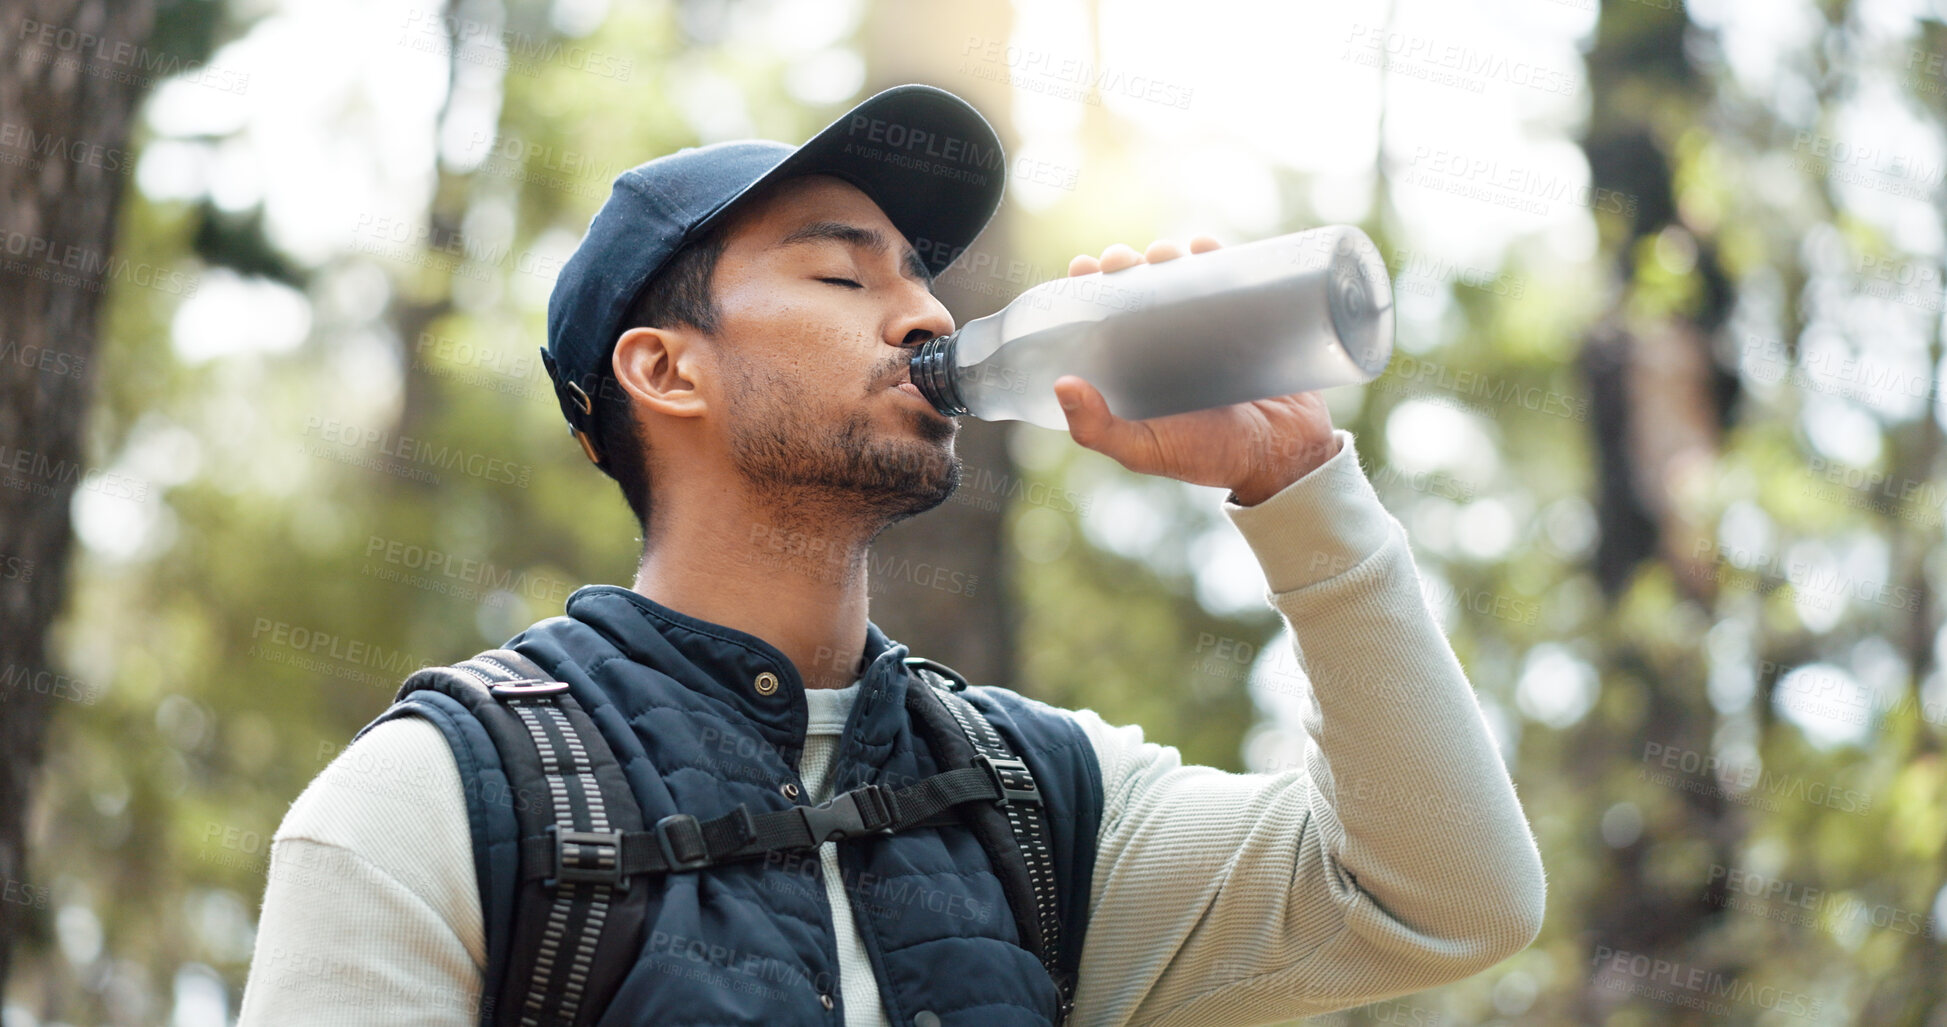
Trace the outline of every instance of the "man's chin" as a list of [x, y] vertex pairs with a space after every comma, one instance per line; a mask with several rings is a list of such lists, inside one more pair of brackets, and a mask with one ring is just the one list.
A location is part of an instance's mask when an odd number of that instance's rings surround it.
[[957, 425], [947, 421], [948, 430], [943, 438], [898, 446], [896, 454], [882, 451], [882, 455], [892, 458], [882, 462], [882, 468], [895, 471], [881, 480], [896, 479], [899, 483], [897, 488], [880, 490], [880, 496], [888, 501], [890, 519], [895, 521], [931, 510], [948, 500], [961, 482], [962, 466], [953, 444]]

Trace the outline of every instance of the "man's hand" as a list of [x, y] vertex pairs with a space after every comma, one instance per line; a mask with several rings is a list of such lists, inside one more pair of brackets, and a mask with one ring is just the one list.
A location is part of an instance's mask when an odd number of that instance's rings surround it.
[[[1238, 503], [1251, 506], [1271, 496], [1325, 462], [1339, 450], [1325, 403], [1315, 391], [1131, 422], [1113, 415], [1098, 390], [1081, 378], [1069, 374], [1053, 385], [1076, 443], [1114, 458], [1128, 469], [1198, 484], [1229, 487]], [[1156, 263], [1182, 256], [1175, 244], [1157, 240], [1142, 254], [1119, 242], [1105, 250], [1100, 259], [1081, 254], [1070, 260], [1069, 275], [1111, 273], [1146, 262]], [[1221, 246], [1210, 236], [1197, 236], [1190, 241], [1190, 253], [1201, 254]], [[1185, 339], [1183, 345], [1194, 346], [1198, 340]]]

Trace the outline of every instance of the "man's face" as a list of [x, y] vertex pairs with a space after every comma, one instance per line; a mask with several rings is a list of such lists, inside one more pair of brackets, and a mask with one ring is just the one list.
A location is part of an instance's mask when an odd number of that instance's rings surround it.
[[811, 176], [793, 180], [738, 219], [712, 279], [720, 320], [717, 340], [727, 443], [737, 469], [753, 487], [785, 499], [819, 492], [887, 523], [940, 505], [958, 484], [960, 468], [953, 446], [958, 424], [934, 411], [909, 382], [908, 361], [914, 346], [953, 330], [952, 317], [934, 296], [910, 244], [865, 193], [835, 177]]

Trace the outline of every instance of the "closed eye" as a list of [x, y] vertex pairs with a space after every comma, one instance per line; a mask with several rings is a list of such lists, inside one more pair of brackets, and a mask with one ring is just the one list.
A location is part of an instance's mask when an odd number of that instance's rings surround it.
[[854, 280], [840, 277], [824, 277], [817, 280], [824, 282], [842, 285], [850, 288], [861, 289], [864, 287], [860, 283]]

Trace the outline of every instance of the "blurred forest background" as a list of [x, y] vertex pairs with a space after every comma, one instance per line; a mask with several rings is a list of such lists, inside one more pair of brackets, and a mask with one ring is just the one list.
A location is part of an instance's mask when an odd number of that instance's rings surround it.
[[[624, 504], [566, 436], [537, 360], [550, 282], [620, 169], [686, 145], [751, 135], [797, 142], [879, 87], [920, 80], [966, 95], [1007, 140], [1011, 185], [1001, 215], [939, 288], [962, 321], [1064, 271], [1070, 255], [1208, 231], [1232, 243], [1326, 223], [1359, 223], [1388, 254], [1401, 316], [1395, 362], [1380, 381], [1329, 396], [1387, 506], [1408, 529], [1431, 604], [1475, 683], [1540, 839], [1551, 885], [1546, 929], [1532, 949], [1467, 982], [1316, 1020], [1317, 1024], [1947, 1024], [1947, 710], [1941, 306], [1947, 7], [1941, 0], [1374, 0], [1360, 3], [1127, 0], [455, 0], [447, 6], [317, 0], [0, 1], [0, 359], [0, 813], [0, 953], [7, 1024], [227, 1024], [244, 984], [270, 837], [292, 799], [417, 666], [459, 659], [549, 615], [583, 582], [629, 582], [638, 546]], [[874, 619], [919, 652], [1056, 704], [1091, 707], [1219, 768], [1272, 771], [1300, 759], [1306, 683], [1214, 490], [1134, 477], [1039, 427], [967, 424], [968, 479], [952, 503], [891, 533], [873, 559]]]

